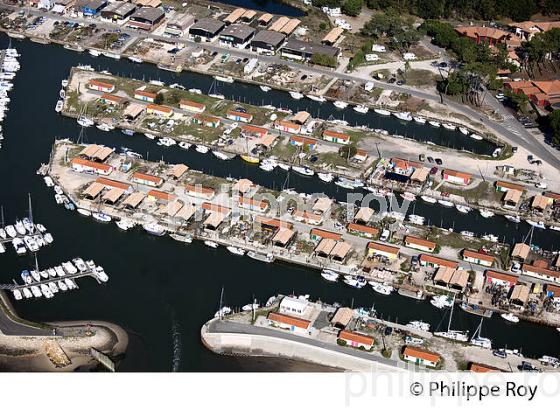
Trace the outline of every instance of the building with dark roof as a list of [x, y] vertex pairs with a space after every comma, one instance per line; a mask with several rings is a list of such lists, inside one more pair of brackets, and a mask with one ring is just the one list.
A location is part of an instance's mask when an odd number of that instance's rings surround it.
[[75, 9], [79, 12], [86, 16], [90, 16], [97, 15], [101, 10], [107, 6], [107, 0], [81, 0], [76, 3]]
[[247, 25], [237, 24], [233, 24], [228, 26], [220, 33], [219, 38], [220, 44], [240, 48], [244, 48], [248, 43], [254, 36], [256, 30]]
[[199, 37], [203, 41], [211, 42], [215, 40], [219, 34], [225, 27], [225, 23], [217, 20], [208, 18], [204, 18], [199, 20], [192, 25], [189, 30], [189, 36], [193, 38]]
[[150, 7], [142, 7], [136, 11], [132, 14], [128, 23], [128, 26], [148, 31], [150, 31], [161, 24], [165, 17], [165, 13], [161, 9]]
[[189, 14], [176, 14], [169, 22], [168, 20], [165, 30], [165, 34], [173, 36], [181, 37], [186, 33], [188, 28], [194, 23], [194, 17]]
[[251, 47], [252, 51], [262, 54], [267, 54], [272, 55], [283, 45], [286, 38], [284, 34], [278, 32], [266, 30], [262, 30], [256, 34], [251, 42]]
[[289, 39], [286, 44], [282, 47], [281, 52], [282, 56], [288, 58], [298, 60], [309, 60], [315, 55], [319, 54], [337, 58], [341, 49], [335, 47], [293, 39]]
[[122, 1], [115, 1], [117, 2], [111, 3], [100, 12], [101, 17], [107, 19], [114, 21], [120, 21], [124, 20], [133, 14], [137, 7], [134, 4]]

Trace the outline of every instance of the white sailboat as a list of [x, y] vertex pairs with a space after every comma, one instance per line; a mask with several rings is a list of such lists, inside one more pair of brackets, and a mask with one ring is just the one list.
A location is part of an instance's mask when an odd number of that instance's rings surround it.
[[376, 108], [375, 107], [374, 112], [377, 114], [385, 116], [390, 116], [391, 114], [392, 113], [388, 110]]
[[451, 325], [454, 305], [455, 295], [454, 296], [451, 305], [451, 307], [448, 325], [447, 331], [439, 332], [434, 332], [434, 335], [448, 339], [461, 342], [468, 342], [468, 331], [463, 331], [451, 330]]
[[471, 338], [470, 343], [472, 345], [488, 349], [492, 349], [492, 341], [488, 338], [482, 337], [481, 334], [481, 329], [484, 317], [483, 319], [482, 317], [479, 325]]

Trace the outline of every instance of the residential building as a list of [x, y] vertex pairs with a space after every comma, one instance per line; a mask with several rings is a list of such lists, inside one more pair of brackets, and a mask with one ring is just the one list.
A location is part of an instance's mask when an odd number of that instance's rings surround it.
[[303, 319], [295, 317], [274, 312], [270, 312], [267, 317], [271, 325], [296, 333], [307, 333], [308, 330], [311, 324], [310, 321]]
[[342, 240], [342, 235], [338, 233], [333, 232], [324, 230], [323, 229], [313, 228], [310, 232], [310, 239], [313, 241], [317, 241], [323, 239], [331, 239], [335, 241], [339, 241]]
[[115, 90], [115, 86], [113, 84], [106, 82], [95, 80], [90, 80], [88, 83], [88, 88], [96, 91], [100, 91], [106, 93], [111, 93]]
[[203, 199], [208, 200], [212, 200], [215, 196], [215, 190], [211, 188], [208, 188], [198, 184], [197, 185], [187, 184], [185, 186], [185, 190], [187, 194], [194, 197]]
[[485, 43], [491, 46], [495, 46], [499, 44], [503, 44], [512, 34], [508, 32], [500, 29], [490, 27], [478, 26], [457, 26], [455, 29], [458, 33], [473, 40], [478, 44]]
[[291, 135], [289, 141], [290, 145], [296, 146], [298, 147], [302, 147], [305, 149], [309, 149], [310, 151], [314, 150], [317, 146], [318, 142], [319, 141], [313, 138], [305, 137], [304, 137], [296, 135]]
[[231, 110], [226, 113], [226, 118], [231, 120], [233, 121], [247, 123], [251, 122], [253, 119], [253, 115], [249, 113]]
[[455, 184], [464, 185], [468, 185], [472, 179], [472, 175], [463, 172], [447, 169], [442, 170], [442, 174], [444, 181]]
[[189, 100], [181, 99], [179, 105], [180, 109], [193, 113], [202, 113], [205, 111], [206, 107], [205, 105], [201, 103], [195, 102]]
[[353, 223], [349, 223], [347, 227], [348, 231], [351, 233], [359, 234], [360, 235], [370, 239], [378, 237], [380, 232], [378, 228], [373, 227], [365, 225]]
[[403, 353], [403, 359], [408, 362], [428, 367], [436, 367], [439, 363], [441, 359], [440, 355], [424, 349], [409, 346], [405, 346]]
[[521, 260], [526, 260], [529, 255], [530, 251], [530, 247], [528, 244], [522, 243], [516, 243], [513, 248], [511, 256], [513, 257], [511, 258], [517, 258]]
[[481, 265], [488, 267], [491, 267], [495, 261], [494, 257], [485, 253], [474, 251], [468, 249], [464, 249], [462, 253], [462, 257], [464, 261]]
[[74, 171], [82, 173], [92, 173], [102, 175], [109, 175], [113, 171], [113, 167], [109, 165], [91, 161], [78, 157], [72, 158], [71, 164]]
[[155, 115], [159, 117], [169, 118], [169, 117], [173, 116], [173, 110], [171, 107], [153, 104], [149, 104], [148, 106], [147, 104], [146, 110], [147, 114], [150, 114]]
[[431, 255], [425, 254], [420, 254], [419, 261], [421, 266], [426, 267], [439, 268], [440, 266], [444, 266], [452, 268], [456, 270], [458, 266], [458, 262], [452, 261], [446, 259]]
[[504, 87], [517, 94], [524, 94], [536, 105], [542, 107], [546, 107], [554, 105], [560, 102], [560, 80], [552, 80], [536, 81], [531, 80], [527, 81], [511, 81], [504, 84]]
[[400, 249], [399, 247], [392, 246], [384, 244], [373, 242], [368, 242], [368, 257], [380, 256], [385, 257], [391, 260], [397, 259], [399, 255]]
[[522, 270], [523, 274], [542, 280], [551, 282], [560, 283], [560, 271], [555, 271], [544, 267], [527, 264], [526, 263], [522, 265]]
[[147, 102], [153, 103], [155, 100], [157, 94], [156, 93], [148, 92], [141, 90], [135, 90], [134, 94], [134, 98], [142, 101]]
[[324, 140], [335, 143], [342, 144], [346, 145], [350, 143], [350, 136], [346, 134], [337, 132], [332, 130], [325, 130], [322, 135]]
[[138, 172], [134, 172], [132, 176], [131, 180], [136, 183], [137, 183], [153, 187], [158, 187], [162, 185], [164, 181], [161, 177], [156, 176], [148, 174]]
[[251, 125], [243, 125], [241, 128], [241, 135], [246, 138], [257, 139], [261, 139], [267, 136], [268, 134], [268, 130], [267, 128], [259, 127]]
[[405, 246], [415, 249], [427, 252], [434, 252], [437, 246], [438, 245], [434, 242], [424, 239], [408, 235], [404, 239]]
[[276, 120], [274, 123], [274, 127], [275, 129], [283, 132], [287, 132], [297, 134], [299, 134], [301, 130], [301, 125], [289, 121], [281, 120]]
[[368, 335], [361, 333], [345, 330], [341, 330], [338, 335], [338, 339], [346, 342], [346, 345], [351, 346], [357, 348], [363, 348], [368, 350], [372, 348], [374, 344], [374, 338]]
[[283, 314], [302, 316], [306, 313], [309, 306], [307, 299], [286, 296], [282, 298], [279, 307], [279, 312]]
[[216, 128], [220, 125], [221, 121], [218, 117], [202, 115], [203, 114], [197, 114], [192, 117], [192, 122], [196, 124], [203, 125], [212, 128]]
[[509, 290], [513, 286], [517, 284], [518, 280], [517, 276], [507, 273], [500, 272], [491, 270], [485, 270], [485, 281], [488, 285], [492, 286], [496, 286], [503, 287]]
[[266, 212], [269, 207], [269, 203], [265, 201], [257, 200], [251, 198], [240, 196], [238, 200], [238, 206], [241, 208], [263, 213]]

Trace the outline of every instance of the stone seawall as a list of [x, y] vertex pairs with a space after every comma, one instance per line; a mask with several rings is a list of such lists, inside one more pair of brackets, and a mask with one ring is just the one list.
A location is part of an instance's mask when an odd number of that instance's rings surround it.
[[330, 350], [304, 343], [284, 339], [261, 335], [237, 333], [208, 333], [208, 328], [205, 324], [201, 330], [201, 340], [205, 347], [216, 353], [226, 355], [253, 356], [285, 358], [292, 360], [308, 362], [320, 365], [338, 368], [349, 371], [366, 372], [393, 372], [407, 370], [403, 367], [392, 366]]

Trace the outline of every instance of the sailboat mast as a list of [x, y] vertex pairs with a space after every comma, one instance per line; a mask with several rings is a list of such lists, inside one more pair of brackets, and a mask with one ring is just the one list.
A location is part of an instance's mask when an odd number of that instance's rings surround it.
[[451, 307], [449, 320], [448, 327], [448, 332], [450, 331], [452, 319], [454, 306], [455, 294], [453, 297], [452, 305]]
[[29, 192], [28, 194], [28, 199], [29, 215], [29, 219], [32, 224], [33, 224], [32, 207], [31, 200], [31, 196]]

